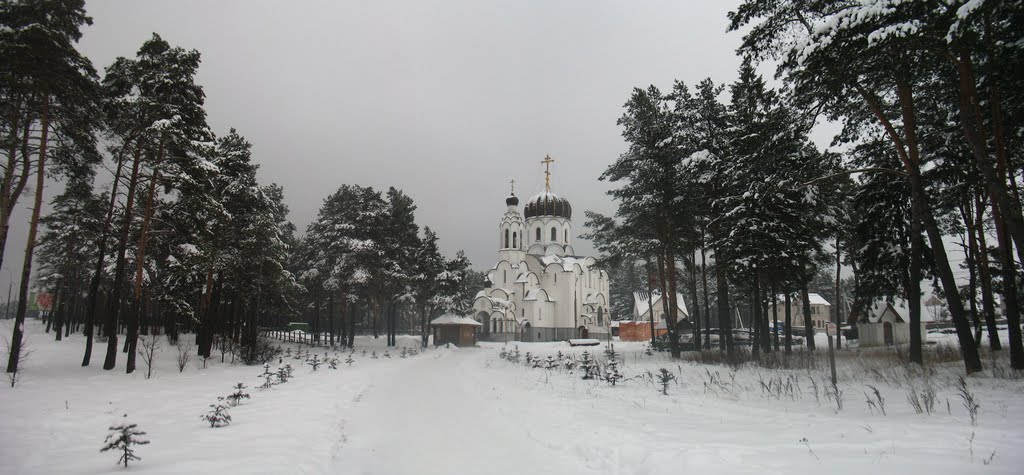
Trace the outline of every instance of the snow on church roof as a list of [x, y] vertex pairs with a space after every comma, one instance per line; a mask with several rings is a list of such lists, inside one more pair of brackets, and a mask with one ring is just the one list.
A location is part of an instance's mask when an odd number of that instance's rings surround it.
[[470, 318], [456, 315], [454, 314], [445, 314], [435, 319], [430, 322], [431, 325], [465, 325], [482, 326], [482, 323], [476, 321]]
[[586, 257], [569, 256], [546, 255], [540, 258], [540, 260], [545, 267], [551, 264], [560, 264], [564, 271], [571, 271], [574, 264], [579, 264], [582, 268], [586, 268]]
[[[532, 289], [527, 292], [524, 298], [524, 301], [533, 301], [538, 300], [538, 296], [539, 292], [543, 291], [543, 289], [538, 288], [536, 289]], [[547, 297], [546, 301], [553, 302], [554, 300], [548, 295], [546, 291], [544, 291]]]
[[[808, 293], [808, 299], [811, 305], [820, 305], [831, 306], [831, 304], [818, 293]], [[798, 293], [796, 296], [791, 296], [791, 302], [796, 302], [798, 305], [801, 300]], [[785, 294], [778, 294], [776, 298], [778, 302], [785, 302]]]

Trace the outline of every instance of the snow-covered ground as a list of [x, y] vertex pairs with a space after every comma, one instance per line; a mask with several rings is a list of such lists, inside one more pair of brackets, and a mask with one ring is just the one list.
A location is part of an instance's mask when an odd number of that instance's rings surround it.
[[[17, 388], [0, 388], [0, 451], [3, 473], [105, 473], [122, 471], [111, 452], [99, 453], [108, 426], [127, 417], [147, 433], [151, 444], [137, 448], [142, 460], [128, 467], [128, 472], [165, 473], [539, 474], [800, 473], [1019, 473], [1024, 457], [1018, 450], [1024, 441], [1024, 379], [1006, 379], [987, 374], [966, 379], [981, 409], [974, 426], [953, 385], [962, 366], [949, 363], [930, 369], [926, 378], [889, 365], [885, 352], [845, 351], [840, 355], [839, 385], [843, 409], [825, 395], [825, 371], [771, 370], [673, 362], [664, 355], [644, 356], [641, 343], [617, 343], [626, 380], [615, 386], [581, 379], [578, 371], [534, 369], [499, 358], [501, 344], [484, 343], [476, 348], [430, 350], [408, 358], [370, 358], [363, 350], [383, 352], [383, 339], [358, 338], [354, 365], [316, 371], [294, 359], [295, 378], [270, 390], [256, 389], [262, 368], [223, 364], [216, 357], [203, 370], [194, 362], [180, 374], [175, 364], [176, 350], [164, 341], [153, 379], [146, 380], [144, 364], [134, 375], [103, 371], [95, 357], [92, 367], [80, 368], [81, 337], [53, 343], [36, 322], [28, 322], [28, 343], [32, 350]], [[234, 421], [227, 427], [212, 429], [199, 416], [238, 381], [247, 383], [252, 398], [230, 411]], [[586, 349], [603, 361], [603, 347], [570, 348], [564, 343], [518, 343], [521, 355], [579, 355]], [[916, 414], [906, 399], [911, 388], [922, 392], [928, 383], [937, 391], [933, 414]], [[664, 367], [677, 376], [664, 397], [647, 374]], [[885, 415], [865, 402], [876, 386], [885, 400]], [[417, 339], [399, 336], [399, 346], [415, 347]], [[9, 321], [1, 323], [0, 332], [10, 333]]]

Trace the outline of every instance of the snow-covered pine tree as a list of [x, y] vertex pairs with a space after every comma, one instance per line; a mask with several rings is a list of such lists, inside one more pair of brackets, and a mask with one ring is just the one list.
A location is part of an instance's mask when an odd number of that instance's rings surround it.
[[659, 372], [656, 376], [658, 383], [661, 387], [661, 393], [664, 395], [668, 395], [668, 387], [671, 382], [675, 379], [675, 375], [665, 368], [660, 368]]
[[209, 405], [210, 409], [207, 413], [201, 416], [202, 419], [210, 423], [211, 428], [229, 425], [232, 420], [229, 411], [229, 406], [224, 403], [224, 397], [218, 397], [218, 402], [214, 404]]
[[261, 389], [268, 389], [272, 387], [275, 383], [275, 378], [279, 373], [271, 372], [269, 363], [263, 363], [264, 372], [258, 376], [264, 378], [264, 381], [258, 388]]
[[141, 460], [141, 457], [136, 456], [134, 452], [133, 446], [140, 445], [148, 445], [150, 441], [138, 438], [146, 434], [146, 432], [139, 430], [137, 424], [133, 423], [122, 423], [118, 425], [109, 427], [111, 433], [106, 438], [103, 446], [99, 451], [118, 450], [121, 454], [117, 462], [127, 468], [130, 461], [134, 461]]
[[316, 372], [323, 363], [324, 362], [320, 359], [318, 354], [313, 354], [312, 356], [306, 359], [306, 363], [312, 367], [312, 371]]
[[606, 361], [604, 376], [605, 381], [614, 386], [620, 381], [625, 377], [619, 372], [618, 365], [618, 359], [614, 356]]
[[556, 369], [558, 366], [557, 360], [553, 356], [549, 355], [546, 359], [544, 364], [544, 368], [547, 369]]
[[[91, 169], [100, 158], [96, 150], [96, 126], [101, 123], [95, 70], [90, 61], [76, 50], [74, 45], [81, 37], [81, 26], [93, 22], [85, 11], [83, 0], [51, 4], [38, 1], [8, 2], [3, 5], [4, 84], [3, 93], [4, 135], [12, 153], [6, 158], [3, 173], [2, 201], [4, 205], [0, 211], [0, 255], [5, 249], [12, 214], [16, 208], [15, 204], [24, 189], [34, 189], [34, 199], [25, 249], [12, 334], [9, 344], [8, 373], [17, 374], [20, 357], [26, 353], [22, 348], [31, 272], [45, 184], [45, 177], [51, 174], [68, 175], [69, 169]], [[14, 164], [21, 161], [12, 154], [21, 147], [14, 144], [23, 144], [24, 167]], [[37, 181], [26, 188], [31, 163]]]
[[290, 378], [290, 372], [285, 366], [281, 366], [277, 369], [276, 376], [276, 380], [275, 384], [282, 384], [287, 382]]
[[579, 365], [582, 375], [582, 379], [587, 380], [595, 378], [597, 368], [596, 363], [591, 357], [589, 351], [584, 350], [581, 356], [581, 360]]
[[233, 388], [233, 392], [227, 396], [227, 400], [231, 406], [235, 406], [239, 405], [242, 399], [249, 399], [250, 395], [244, 390], [248, 388], [241, 382], [238, 382]]
[[339, 362], [338, 358], [334, 357], [331, 358], [327, 360], [330, 369], [335, 370], [336, 370]]

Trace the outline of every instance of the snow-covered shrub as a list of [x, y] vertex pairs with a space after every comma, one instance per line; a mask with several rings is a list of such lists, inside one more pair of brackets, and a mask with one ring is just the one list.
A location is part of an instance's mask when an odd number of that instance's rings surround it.
[[146, 432], [139, 430], [137, 424], [122, 423], [118, 425], [109, 427], [110, 433], [106, 438], [100, 452], [104, 452], [110, 450], [118, 450], [121, 454], [116, 464], [122, 464], [127, 468], [129, 461], [134, 461], [141, 460], [141, 457], [136, 456], [132, 447], [138, 445], [145, 445], [150, 443], [150, 441], [138, 438], [146, 434]]
[[662, 395], [668, 395], [667, 391], [670, 383], [675, 379], [675, 375], [671, 372], [665, 368], [660, 368], [659, 373], [656, 377], [659, 385], [661, 386], [661, 391]]
[[558, 367], [558, 363], [556, 361], [555, 357], [554, 357], [550, 355], [546, 358], [544, 366], [545, 369], [555, 369]]
[[179, 344], [177, 346], [177, 357], [176, 361], [178, 370], [179, 368], [179, 373], [183, 372], [184, 369], [188, 364], [191, 358], [193, 347], [191, 343], [185, 342], [183, 345], [179, 340]]
[[649, 345], [648, 344], [645, 348], [644, 353], [645, 356], [653, 356], [654, 354], [651, 346]]
[[348, 366], [351, 366], [354, 362], [354, 361], [351, 354], [349, 354], [346, 359], [345, 362]]
[[138, 352], [143, 361], [146, 366], [146, 379], [150, 379], [152, 374], [153, 362], [158, 349], [160, 348], [159, 337], [152, 333], [139, 338], [139, 348]]
[[232, 407], [239, 405], [242, 399], [249, 399], [250, 395], [245, 392], [246, 386], [242, 382], [238, 382], [233, 388], [233, 392], [227, 396], [227, 400]]
[[276, 358], [281, 354], [280, 347], [275, 347], [272, 343], [270, 339], [263, 335], [259, 335], [253, 343], [242, 343], [239, 348], [239, 356], [242, 362], [247, 365], [255, 365], [269, 362]]
[[384, 351], [383, 357], [387, 358], [391, 358], [391, 356], [387, 350]]
[[209, 404], [210, 409], [207, 414], [202, 415], [200, 418], [210, 423], [211, 428], [224, 426], [230, 424], [231, 418], [228, 405], [224, 403], [224, 397], [218, 397], [218, 402], [214, 404]]
[[371, 354], [371, 359], [379, 359], [379, 358], [375, 350], [373, 350]]
[[517, 344], [516, 346], [515, 344], [513, 352], [510, 354], [509, 359], [510, 362], [518, 364], [520, 360], [520, 352]]
[[500, 351], [499, 353], [499, 357], [503, 359], [507, 359], [508, 353], [505, 346], [503, 346]]
[[403, 346], [400, 354], [400, 358], [407, 358], [408, 352], [407, 348]]

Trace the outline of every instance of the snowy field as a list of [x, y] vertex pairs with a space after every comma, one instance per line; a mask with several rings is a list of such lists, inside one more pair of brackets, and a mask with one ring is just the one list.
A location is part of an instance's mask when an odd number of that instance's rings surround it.
[[[766, 370], [670, 361], [665, 355], [644, 356], [642, 343], [616, 344], [625, 380], [613, 387], [604, 382], [580, 379], [580, 370], [530, 368], [523, 363], [526, 352], [543, 357], [560, 353], [579, 359], [585, 349], [604, 362], [604, 347], [570, 348], [565, 343], [519, 343], [520, 363], [499, 358], [503, 344], [485, 343], [474, 349], [433, 349], [404, 359], [392, 348], [390, 358], [370, 358], [372, 350], [382, 355], [384, 339], [358, 338], [352, 366], [344, 364], [347, 352], [337, 354], [342, 361], [336, 371], [322, 365], [317, 371], [295, 359], [283, 359], [295, 367], [293, 379], [267, 390], [257, 389], [263, 369], [209, 360], [205, 369], [194, 359], [180, 374], [176, 364], [177, 350], [162, 340], [152, 379], [146, 381], [144, 362], [134, 375], [123, 375], [123, 359], [117, 372], [102, 371], [98, 357], [88, 369], [79, 366], [83, 344], [80, 336], [54, 343], [35, 321], [27, 324], [30, 354], [17, 387], [0, 389], [0, 447], [5, 473], [161, 473], [542, 474], [815, 473], [1020, 473], [1024, 458], [1018, 451], [1024, 442], [1024, 380], [1000, 371], [966, 379], [979, 409], [975, 425], [955, 387], [962, 364], [934, 365], [924, 376], [893, 367], [886, 351], [842, 351], [839, 360], [840, 409], [827, 391], [827, 370]], [[124, 469], [115, 465], [117, 454], [99, 452], [109, 425], [122, 422], [124, 413], [144, 431], [151, 443], [136, 450], [142, 460]], [[231, 410], [232, 424], [215, 429], [199, 418], [218, 397], [227, 395], [236, 381], [248, 384], [251, 398]], [[917, 414], [908, 401], [908, 393], [926, 394], [934, 392], [932, 413]], [[664, 396], [651, 376], [664, 366], [675, 376]], [[415, 337], [399, 337], [399, 346], [416, 347]], [[10, 322], [1, 323], [0, 331], [10, 334]], [[870, 386], [877, 387], [884, 403], [879, 403]]]

